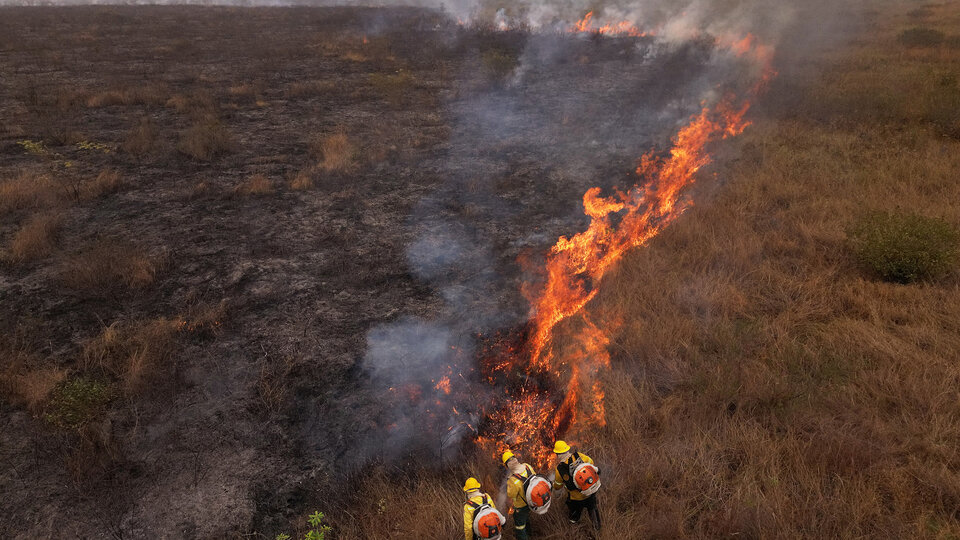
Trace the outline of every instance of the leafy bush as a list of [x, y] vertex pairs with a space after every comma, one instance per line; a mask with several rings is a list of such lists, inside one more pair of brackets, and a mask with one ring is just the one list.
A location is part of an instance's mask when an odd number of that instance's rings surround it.
[[489, 78], [496, 82], [501, 82], [508, 78], [514, 71], [519, 64], [518, 55], [512, 51], [501, 49], [492, 49], [483, 53], [481, 59]]
[[956, 229], [942, 219], [929, 218], [915, 214], [906, 214], [875, 212], [864, 217], [855, 225], [850, 234], [855, 253], [860, 263], [888, 282], [906, 283], [937, 277], [950, 269], [956, 262], [960, 237]]
[[[318, 511], [316, 511], [308, 517], [309, 528], [304, 535], [303, 540], [325, 540], [327, 533], [331, 531], [331, 527], [323, 524], [324, 514]], [[289, 540], [292, 538], [289, 535], [282, 533], [276, 536], [276, 540]]]
[[404, 70], [399, 70], [394, 74], [374, 73], [369, 75], [369, 79], [370, 83], [378, 93], [382, 95], [388, 102], [397, 105], [405, 103], [409, 96], [410, 90], [413, 88], [415, 80], [412, 74]]
[[109, 387], [105, 384], [95, 380], [83, 378], [72, 378], [61, 383], [54, 391], [50, 402], [48, 412], [43, 417], [49, 422], [59, 427], [77, 429], [87, 424], [99, 415], [112, 397]]
[[901, 32], [898, 37], [898, 41], [903, 45], [910, 47], [935, 47], [941, 45], [944, 41], [946, 37], [944, 33], [933, 29], [921, 27], [916, 27]]

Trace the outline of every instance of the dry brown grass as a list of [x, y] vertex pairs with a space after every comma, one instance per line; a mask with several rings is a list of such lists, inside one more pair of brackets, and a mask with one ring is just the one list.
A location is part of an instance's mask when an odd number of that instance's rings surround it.
[[62, 224], [62, 214], [42, 213], [33, 216], [18, 230], [11, 241], [10, 252], [14, 260], [18, 262], [26, 262], [47, 256], [51, 253], [56, 246], [56, 236]]
[[200, 120], [182, 134], [177, 148], [179, 152], [198, 160], [207, 161], [233, 151], [234, 146], [233, 137], [220, 121], [212, 117], [208, 117]]
[[55, 203], [62, 195], [62, 191], [48, 174], [24, 172], [15, 177], [0, 181], [0, 212], [5, 212], [17, 210], [49, 206]]
[[147, 105], [163, 105], [170, 97], [169, 89], [161, 85], [148, 85], [107, 90], [87, 96], [85, 103], [87, 107], [94, 108], [114, 106]]
[[138, 157], [145, 156], [158, 150], [158, 144], [159, 132], [149, 117], [143, 117], [133, 129], [128, 134], [120, 148], [125, 152]]
[[354, 161], [356, 153], [356, 148], [354, 144], [344, 132], [339, 132], [335, 134], [318, 138], [311, 143], [311, 149], [314, 155], [320, 159], [320, 167], [328, 171], [337, 171], [344, 170], [350, 167]]
[[5, 335], [0, 341], [0, 398], [12, 405], [25, 407], [35, 414], [39, 413], [51, 392], [65, 377], [65, 372], [55, 367], [44, 366], [41, 360], [28, 352], [16, 339]]
[[[858, 270], [846, 236], [851, 224], [866, 210], [911, 210], [960, 224], [959, 143], [951, 139], [917, 106], [912, 88], [887, 83], [918, 68], [915, 57], [904, 55], [895, 37], [901, 28], [893, 24], [859, 49], [841, 54], [873, 60], [843, 65], [843, 77], [827, 79], [804, 98], [812, 104], [874, 95], [898, 106], [893, 130], [887, 108], [837, 107], [824, 117], [760, 121], [737, 141], [741, 159], [715, 170], [727, 183], [711, 187], [711, 174], [701, 174], [698, 205], [645, 247], [629, 253], [601, 285], [598, 297], [588, 308], [593, 320], [612, 320], [614, 367], [605, 378], [607, 425], [581, 446], [600, 463], [606, 477], [600, 496], [606, 524], [596, 538], [957, 538], [960, 534], [960, 399], [960, 276], [956, 273], [938, 282], [907, 286], [879, 282]], [[332, 512], [341, 538], [360, 538], [418, 535], [429, 522], [433, 538], [459, 535], [460, 482], [472, 473], [494, 492], [501, 479], [495, 459], [457, 465], [452, 472], [395, 478], [368, 473], [356, 500], [380, 501], [376, 507], [354, 505]], [[564, 523], [560, 500], [548, 515], [530, 520], [537, 539], [591, 538], [586, 517], [578, 528]], [[919, 69], [953, 70], [957, 56], [930, 54]]]
[[274, 184], [269, 178], [262, 174], [256, 174], [251, 176], [234, 188], [234, 194], [238, 196], [260, 196], [272, 194], [275, 189]]
[[78, 200], [93, 200], [108, 194], [115, 193], [124, 188], [125, 183], [118, 170], [112, 169], [104, 169], [94, 178], [81, 182], [78, 192]]
[[60, 281], [73, 290], [104, 293], [121, 288], [139, 289], [152, 285], [160, 262], [144, 250], [126, 242], [113, 240], [99, 240], [86, 248], [66, 258], [61, 264], [59, 271]]
[[308, 190], [313, 188], [315, 183], [314, 180], [314, 174], [312, 170], [306, 169], [296, 173], [289, 183], [290, 188], [294, 190]]
[[84, 369], [89, 370], [101, 370], [120, 381], [120, 387], [126, 396], [133, 396], [142, 392], [150, 382], [157, 380], [159, 375], [170, 372], [172, 368], [171, 362], [175, 347], [175, 339], [179, 326], [179, 321], [164, 319], [158, 319], [149, 321], [130, 324], [117, 322], [103, 329], [101, 334], [84, 345], [82, 354]]
[[335, 91], [337, 87], [336, 83], [325, 81], [298, 81], [290, 84], [286, 89], [285, 94], [288, 99], [306, 98], [323, 96], [331, 93]]

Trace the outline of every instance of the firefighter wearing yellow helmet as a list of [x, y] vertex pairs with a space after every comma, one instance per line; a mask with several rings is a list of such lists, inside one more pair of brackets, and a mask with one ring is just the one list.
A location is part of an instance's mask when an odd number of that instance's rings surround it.
[[569, 512], [569, 519], [571, 523], [579, 522], [582, 512], [586, 509], [596, 530], [600, 530], [601, 524], [597, 498], [597, 491], [600, 487], [599, 470], [589, 456], [572, 448], [564, 440], [557, 441], [553, 451], [558, 458], [553, 489], [567, 488], [568, 498], [566, 502]]
[[498, 511], [491, 497], [487, 494], [481, 492], [481, 484], [472, 476], [465, 481], [463, 489], [466, 499], [463, 509], [464, 531], [464, 540], [500, 540], [503, 526], [506, 521], [505, 517]]
[[531, 465], [522, 462], [508, 449], [502, 456], [502, 461], [507, 470], [507, 496], [513, 506], [514, 536], [516, 540], [529, 540], [529, 533], [527, 527], [531, 510], [537, 513], [543, 513], [549, 508], [551, 496], [550, 483], [536, 472]]

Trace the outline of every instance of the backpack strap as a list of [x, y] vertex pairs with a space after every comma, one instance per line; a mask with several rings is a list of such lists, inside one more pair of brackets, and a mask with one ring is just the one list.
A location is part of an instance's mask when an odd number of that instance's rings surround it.
[[482, 494], [481, 503], [477, 503], [471, 500], [468, 500], [467, 503], [470, 506], [475, 510], [484, 505], [489, 505], [489, 500], [486, 494]]

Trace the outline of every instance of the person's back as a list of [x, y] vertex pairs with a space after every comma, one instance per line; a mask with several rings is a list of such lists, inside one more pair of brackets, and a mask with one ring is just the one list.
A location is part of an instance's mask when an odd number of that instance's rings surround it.
[[577, 485], [574, 477], [575, 469], [581, 464], [588, 464], [595, 467], [594, 460], [587, 455], [572, 448], [563, 441], [557, 441], [554, 450], [558, 460], [555, 473], [554, 489], [566, 488], [568, 492], [567, 504], [569, 512], [569, 520], [572, 524], [578, 522], [584, 509], [588, 511], [595, 529], [600, 530], [601, 522], [596, 491], [599, 487], [599, 469], [595, 469], [595, 477], [596, 484], [585, 495]]
[[[475, 478], [469, 478], [465, 483], [463, 489], [467, 501], [463, 504], [464, 536], [464, 540], [476, 540], [479, 538], [499, 538], [499, 532], [493, 536], [479, 537], [475, 534], [474, 528], [474, 524], [477, 517], [477, 511], [487, 507], [493, 510], [492, 515], [485, 518], [492, 522], [495, 518], [497, 530], [505, 523], [505, 519], [497, 510], [493, 499], [486, 493], [480, 491], [481, 485]], [[492, 523], [488, 528], [492, 529]], [[483, 515], [480, 519], [485, 519]]]

